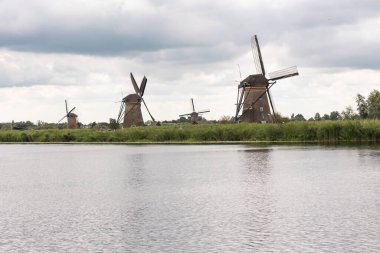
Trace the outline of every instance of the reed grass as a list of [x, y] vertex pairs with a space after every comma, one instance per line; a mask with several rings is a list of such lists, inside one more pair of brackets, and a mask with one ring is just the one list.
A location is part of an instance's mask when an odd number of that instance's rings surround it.
[[361, 142], [380, 142], [380, 120], [349, 120], [345, 121], [298, 122], [291, 122], [284, 124], [221, 124], [199, 125], [177, 125], [154, 127], [138, 127], [113, 131], [100, 131], [88, 129], [64, 130], [55, 129], [18, 131], [0, 130], [0, 142], [15, 143], [25, 142], [52, 143], [62, 142], [66, 143], [91, 143], [95, 142], [106, 143], [139, 143], [137, 142], [150, 143], [158, 142], [162, 143], [181, 142], [185, 143], [204, 142], [306, 142], [329, 143], [339, 143], [348, 141]]

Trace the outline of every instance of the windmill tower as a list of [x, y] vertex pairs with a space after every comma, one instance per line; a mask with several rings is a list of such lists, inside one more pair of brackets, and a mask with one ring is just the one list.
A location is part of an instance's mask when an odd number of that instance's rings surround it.
[[69, 112], [68, 107], [67, 100], [65, 100], [66, 114], [66, 115], [61, 118], [58, 122], [59, 123], [66, 118], [67, 118], [68, 123], [68, 127], [69, 129], [73, 129], [77, 128], [77, 117], [79, 116], [72, 112], [74, 111], [76, 107], [73, 107]]
[[197, 112], [195, 110], [194, 101], [193, 103], [193, 98], [191, 98], [191, 103], [192, 111], [191, 113], [179, 115], [179, 117], [188, 116], [190, 116], [192, 124], [198, 124], [198, 120], [199, 114], [210, 112], [210, 110], [206, 110]]
[[131, 82], [134, 88], [135, 92], [134, 94], [130, 94], [123, 98], [120, 108], [119, 114], [117, 120], [118, 123], [122, 123], [120, 122], [123, 121], [123, 127], [140, 126], [144, 125], [141, 109], [141, 101], [144, 105], [153, 122], [155, 122], [155, 120], [151, 114], [143, 98], [144, 93], [147, 82], [147, 79], [144, 75], [144, 77], [139, 88], [137, 84], [132, 73], [130, 73]]
[[278, 80], [298, 75], [298, 71], [296, 66], [291, 67], [281, 70], [269, 73], [267, 78], [257, 36], [256, 34], [251, 40], [252, 51], [257, 72], [257, 75], [250, 75], [239, 83], [238, 87], [237, 104], [235, 117], [235, 121], [240, 122], [255, 122], [259, 123], [274, 122], [276, 118], [272, 99], [270, 89], [276, 82]]

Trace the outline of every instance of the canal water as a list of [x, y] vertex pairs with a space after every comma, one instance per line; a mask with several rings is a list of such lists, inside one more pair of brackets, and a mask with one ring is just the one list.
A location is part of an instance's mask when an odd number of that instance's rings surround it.
[[139, 146], [107, 145], [0, 145], [0, 252], [380, 252], [380, 147], [286, 146], [212, 145], [143, 145]]

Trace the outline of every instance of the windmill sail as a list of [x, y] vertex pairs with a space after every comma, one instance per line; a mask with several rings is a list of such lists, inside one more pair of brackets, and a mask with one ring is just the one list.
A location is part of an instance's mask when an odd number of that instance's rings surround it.
[[125, 106], [123, 102], [121, 102], [120, 105], [119, 113], [117, 119], [117, 123], [120, 124], [124, 117], [123, 113], [124, 109]]
[[136, 94], [140, 95], [140, 90], [138, 86], [132, 73], [130, 73], [130, 77], [132, 82], [132, 84], [136, 93]]
[[147, 82], [147, 78], [144, 76], [140, 86], [140, 90], [139, 88], [140, 92], [140, 95], [143, 96]]
[[192, 111], [195, 112], [195, 108], [193, 100], [193, 98], [191, 98], [191, 101]]
[[299, 75], [298, 71], [296, 66], [294, 66], [284, 69], [272, 72], [268, 74], [269, 76], [269, 80], [273, 81], [290, 77], [294, 76]]
[[68, 106], [66, 98], [65, 100], [66, 112], [68, 116], [69, 111], [68, 113]]
[[252, 52], [256, 69], [257, 73], [257, 74], [261, 74], [265, 76], [265, 70], [262, 58], [260, 47], [258, 42], [257, 35], [256, 35], [251, 38], [251, 44]]
[[141, 96], [141, 99], [145, 107], [153, 122], [155, 122], [155, 119], [150, 112], [143, 98]]
[[241, 93], [240, 92], [240, 97], [237, 104], [235, 117], [235, 121], [237, 121], [238, 120], [238, 116], [241, 109], [243, 105], [243, 101], [245, 90], [245, 89], [243, 86]]
[[269, 88], [267, 88], [267, 93], [269, 100], [272, 110], [274, 119], [276, 120], [276, 116], [274, 103], [272, 97], [272, 95]]

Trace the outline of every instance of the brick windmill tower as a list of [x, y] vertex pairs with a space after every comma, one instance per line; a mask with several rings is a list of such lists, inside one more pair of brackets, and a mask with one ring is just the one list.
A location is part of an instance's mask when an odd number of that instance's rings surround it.
[[141, 101], [144, 105], [153, 122], [155, 122], [155, 120], [151, 114], [143, 98], [144, 93], [147, 82], [147, 78], [144, 76], [139, 88], [136, 82], [132, 73], [130, 73], [131, 82], [134, 88], [135, 92], [134, 94], [130, 94], [123, 98], [117, 120], [118, 123], [121, 123], [123, 120], [123, 127], [128, 128], [126, 127], [139, 126], [143, 126], [144, 124], [143, 118], [141, 110]]
[[278, 80], [298, 75], [298, 71], [296, 66], [269, 73], [267, 79], [259, 44], [256, 34], [251, 40], [252, 50], [256, 69], [258, 74], [254, 75], [250, 75], [239, 83], [238, 87], [237, 104], [235, 117], [235, 121], [240, 122], [245, 122], [270, 123], [275, 121], [276, 119], [272, 98], [270, 93], [270, 89], [276, 82]]
[[67, 100], [65, 100], [66, 115], [57, 122], [59, 123], [66, 118], [67, 118], [68, 124], [68, 128], [71, 129], [76, 129], [77, 127], [77, 117], [79, 116], [72, 112], [74, 111], [76, 107], [73, 107], [69, 112], [68, 107]]

